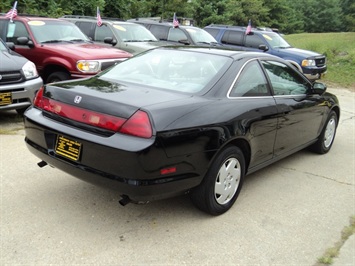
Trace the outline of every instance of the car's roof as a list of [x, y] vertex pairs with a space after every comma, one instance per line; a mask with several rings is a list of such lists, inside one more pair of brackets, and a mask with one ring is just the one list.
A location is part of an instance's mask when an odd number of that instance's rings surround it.
[[[13, 18], [13, 20], [17, 20], [34, 21], [64, 21], [56, 18], [53, 18], [37, 16], [26, 15], [22, 15], [20, 16], [15, 16], [17, 17]], [[5, 16], [0, 16], [0, 18], [5, 18]], [[7, 17], [6, 19], [8, 19]]]
[[[164, 21], [158, 21], [150, 19], [130, 19], [129, 22], [133, 22], [145, 24], [152, 24], [156, 25], [171, 26], [172, 28], [173, 24], [172, 22]], [[179, 27], [184, 28], [197, 28], [199, 27], [184, 25], [179, 25]]]
[[[211, 24], [205, 27], [206, 28], [223, 29], [233, 30], [238, 31], [245, 31], [247, 27], [245, 26], [224, 25], [222, 25], [224, 24]], [[273, 29], [265, 27], [252, 27], [252, 31], [255, 32], [269, 32], [267, 33], [273, 32], [277, 33], [276, 29]]]
[[215, 55], [229, 56], [234, 58], [235, 59], [248, 57], [252, 58], [259, 57], [263, 57], [274, 58], [278, 60], [280, 60], [280, 58], [272, 55], [261, 52], [249, 51], [240, 51], [217, 47], [195, 46], [186, 46], [180, 45], [182, 46], [165, 46], [156, 48], [153, 50], [160, 49], [165, 49], [178, 50], [195, 52], [204, 53], [208, 54]]
[[[60, 18], [63, 19], [67, 20], [84, 21], [95, 21], [96, 23], [97, 18], [95, 17], [90, 16], [72, 15], [66, 15]], [[128, 25], [137, 25], [136, 23], [125, 21], [121, 19], [117, 18], [113, 18], [105, 17], [101, 19], [104, 22], [108, 22], [113, 24]]]

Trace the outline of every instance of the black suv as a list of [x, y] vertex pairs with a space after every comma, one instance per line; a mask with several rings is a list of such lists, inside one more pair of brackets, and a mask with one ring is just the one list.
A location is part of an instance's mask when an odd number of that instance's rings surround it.
[[10, 43], [11, 50], [0, 37], [0, 110], [15, 110], [20, 114], [22, 114], [26, 108], [32, 104], [34, 96], [43, 84], [42, 80], [39, 76], [34, 63], [13, 51], [14, 45]]
[[168, 42], [173, 45], [180, 44], [202, 46], [211, 45], [218, 46], [216, 39], [203, 29], [197, 27], [191, 26], [184, 26], [174, 27], [173, 23], [167, 22], [161, 22], [153, 20], [145, 19], [131, 19], [129, 21], [143, 25], [159, 40]]
[[77, 25], [92, 41], [103, 44], [105, 43], [116, 48], [123, 50], [135, 55], [141, 52], [161, 46], [167, 45], [167, 43], [158, 41], [154, 35], [144, 26], [130, 22], [122, 21], [112, 18], [103, 18], [101, 27], [97, 25], [97, 21], [96, 17], [72, 15], [67, 15], [60, 18], [61, 19], [69, 21]]
[[282, 58], [288, 61], [293, 65], [309, 79], [314, 80], [320, 79], [322, 75], [326, 73], [327, 68], [326, 63], [326, 57], [318, 53], [312, 51], [304, 50], [292, 47], [284, 40], [280, 34], [269, 29], [261, 28], [252, 28], [250, 33], [246, 34], [246, 28], [238, 26], [216, 25], [210, 25], [204, 28], [209, 33], [221, 44], [225, 47], [238, 50], [257, 51], [261, 50], [265, 52]]

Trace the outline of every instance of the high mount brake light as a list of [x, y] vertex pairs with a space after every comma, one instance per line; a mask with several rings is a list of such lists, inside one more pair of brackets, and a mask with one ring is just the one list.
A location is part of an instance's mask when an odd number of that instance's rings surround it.
[[43, 96], [43, 87], [38, 92], [35, 98], [34, 103], [35, 106], [41, 109], [75, 121], [112, 131], [144, 138], [150, 138], [152, 135], [152, 129], [148, 115], [143, 111], [138, 110], [128, 119], [126, 119], [110, 115], [89, 110], [66, 104]]

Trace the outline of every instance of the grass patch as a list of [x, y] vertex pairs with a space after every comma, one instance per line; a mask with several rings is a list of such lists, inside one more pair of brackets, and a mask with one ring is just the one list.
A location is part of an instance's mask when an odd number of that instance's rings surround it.
[[346, 88], [355, 89], [355, 45], [354, 47], [355, 39], [355, 32], [346, 32], [342, 33], [308, 33], [285, 35], [284, 37], [292, 46], [303, 49], [314, 51], [327, 56], [327, 66], [328, 68], [327, 73], [323, 81], [339, 85]]
[[353, 234], [355, 233], [355, 215], [351, 217], [350, 218], [350, 225], [345, 227], [344, 228], [341, 233], [341, 239], [335, 243], [333, 247], [327, 249], [323, 255], [322, 257], [318, 258], [318, 260], [315, 266], [329, 265], [333, 263], [333, 259], [337, 257], [338, 257], [340, 249], [344, 244], [347, 239]]

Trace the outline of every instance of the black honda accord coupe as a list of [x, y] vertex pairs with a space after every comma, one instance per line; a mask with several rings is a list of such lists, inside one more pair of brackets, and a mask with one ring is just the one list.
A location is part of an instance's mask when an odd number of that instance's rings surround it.
[[326, 92], [326, 86], [321, 83], [312, 83], [293, 67], [282, 59], [262, 53], [233, 51], [211, 48], [187, 47], [162, 47], [135, 56], [91, 78], [50, 84], [46, 84], [37, 94], [33, 105], [25, 113], [25, 141], [30, 151], [40, 158], [39, 167], [50, 165], [85, 181], [113, 189], [123, 198], [119, 202], [124, 205], [130, 202], [143, 203], [187, 193], [198, 208], [212, 215], [219, 215], [229, 210], [238, 197], [245, 176], [289, 155], [307, 147], [320, 154], [328, 153], [333, 143], [341, 110], [336, 96]]

